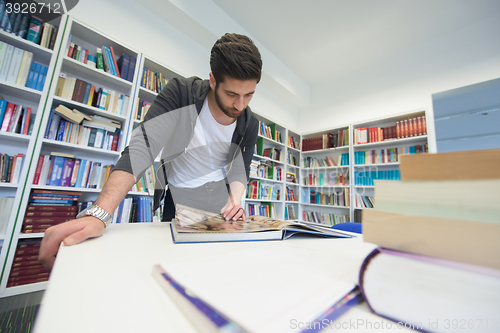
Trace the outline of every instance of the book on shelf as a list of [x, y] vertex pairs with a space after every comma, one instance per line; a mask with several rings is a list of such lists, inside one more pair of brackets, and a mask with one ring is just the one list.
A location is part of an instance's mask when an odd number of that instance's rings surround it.
[[46, 281], [48, 280], [50, 274], [37, 259], [37, 254], [40, 248], [41, 239], [19, 239], [7, 283], [7, 288], [28, 284]]
[[63, 105], [60, 105], [54, 109], [54, 113], [56, 113], [64, 119], [65, 119], [76, 124], [81, 124], [84, 119], [89, 120], [93, 119], [89, 116], [75, 109], [72, 110], [68, 108]]
[[334, 224], [349, 222], [349, 215], [341, 214], [327, 213], [323, 213], [315, 211], [311, 211], [303, 210], [303, 221], [322, 224], [325, 225], [336, 225]]
[[234, 221], [226, 221], [221, 215], [200, 210], [178, 204], [176, 207], [176, 216], [171, 225], [172, 229], [172, 238], [175, 243], [219, 242], [230, 241], [282, 240], [286, 239], [296, 234], [307, 234], [328, 237], [334, 237], [347, 238], [352, 237], [347, 234], [341, 233], [330, 229], [289, 222], [281, 221], [261, 216], [250, 216], [244, 221], [240, 220]]
[[475, 332], [490, 332], [498, 323], [498, 299], [500, 299], [500, 270], [471, 265], [409, 253], [380, 248], [374, 251], [365, 259], [360, 272], [360, 288], [369, 307], [376, 314], [415, 329], [427, 332], [455, 332], [461, 326]]
[[400, 169], [401, 175], [401, 179], [405, 181], [434, 180], [449, 180], [460, 179], [464, 180], [468, 179], [472, 180], [477, 179], [496, 179], [500, 178], [500, 149], [488, 149], [486, 150], [479, 150], [456, 152], [448, 152], [435, 154], [415, 155], [401, 156]]
[[25, 157], [25, 155], [21, 153], [12, 156], [7, 154], [0, 154], [0, 182], [7, 183], [18, 183], [22, 168]]
[[253, 216], [259, 216], [266, 217], [274, 219], [278, 218], [277, 217], [276, 207], [274, 203], [270, 202], [248, 203], [248, 201], [245, 205], [246, 207], [245, 211], [246, 217]]
[[[169, 80], [160, 72], [155, 72], [151, 70], [144, 66], [142, 76], [141, 85], [142, 87], [157, 93], [159, 93], [168, 82]], [[132, 67], [135, 67], [134, 59], [132, 62]]]

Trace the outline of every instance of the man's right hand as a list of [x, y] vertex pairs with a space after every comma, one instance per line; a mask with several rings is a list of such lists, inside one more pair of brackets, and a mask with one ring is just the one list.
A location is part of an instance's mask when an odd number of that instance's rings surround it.
[[64, 242], [64, 245], [69, 246], [79, 243], [89, 238], [101, 236], [105, 230], [105, 226], [103, 222], [96, 218], [91, 216], [88, 216], [62, 223], [58, 225], [48, 228], [41, 243], [38, 259], [48, 271], [51, 271], [61, 242]]

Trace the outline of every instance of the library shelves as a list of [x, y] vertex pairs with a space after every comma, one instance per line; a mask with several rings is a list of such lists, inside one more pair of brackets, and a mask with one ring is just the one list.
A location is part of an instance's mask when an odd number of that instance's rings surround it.
[[[378, 179], [399, 180], [399, 157], [403, 154], [428, 152], [428, 139], [426, 128], [422, 128], [422, 119], [425, 119], [426, 111], [422, 109], [393, 116], [356, 123], [352, 125], [353, 133], [353, 143], [351, 149], [353, 161], [351, 173], [353, 177], [352, 198], [351, 206], [353, 206], [352, 217], [352, 222], [361, 222], [361, 211], [367, 209], [373, 209], [375, 190], [374, 182]], [[398, 129], [398, 123], [404, 123], [406, 119], [412, 123], [405, 131], [402, 127]]]
[[[26, 87], [15, 83], [11, 80], [0, 80], [0, 95], [8, 102], [22, 107], [26, 110], [31, 109], [30, 118], [32, 123], [27, 125], [32, 128], [27, 134], [23, 134], [0, 131], [0, 153], [12, 156], [23, 153], [23, 159], [20, 165], [18, 181], [14, 179], [12, 183], [0, 183], [0, 197], [4, 198], [8, 197], [13, 198], [12, 208], [7, 216], [2, 218], [0, 228], [1, 232], [0, 239], [0, 297], [21, 292], [26, 292], [43, 289], [46, 284], [42, 283], [26, 288], [14, 287], [14, 293], [6, 292], [6, 286], [19, 234], [16, 222], [23, 213], [21, 207], [26, 191], [27, 176], [31, 169], [35, 153], [35, 148], [38, 138], [37, 134], [44, 114], [44, 109], [52, 79], [51, 75], [54, 71], [57, 61], [57, 56], [56, 52], [10, 33], [0, 30], [0, 42], [6, 43], [24, 51], [23, 55], [31, 52], [31, 64], [37, 63], [47, 67], [47, 75], [40, 90]], [[54, 19], [51, 23], [64, 28], [66, 17]], [[54, 49], [57, 49], [61, 42], [61, 33], [57, 33]], [[19, 68], [31, 69], [31, 65], [21, 64]]]
[[[32, 108], [36, 114], [36, 120], [33, 129], [33, 134], [23, 143], [26, 159], [18, 189], [8, 189], [4, 186], [0, 187], [2, 197], [7, 190], [16, 195], [15, 205], [19, 207], [9, 222], [9, 228], [3, 240], [3, 244], [9, 244], [9, 250], [1, 253], [1, 262], [3, 269], [0, 290], [1, 297], [45, 289], [47, 282], [32, 283], [13, 287], [6, 287], [19, 239], [20, 240], [42, 239], [43, 233], [22, 233], [22, 225], [31, 190], [61, 190], [81, 193], [78, 201], [85, 202], [96, 200], [101, 188], [50, 186], [41, 183], [34, 185], [34, 181], [38, 162], [41, 155], [47, 156], [53, 153], [71, 154], [75, 158], [99, 163], [103, 166], [115, 164], [127, 142], [132, 125], [132, 112], [133, 98], [138, 88], [138, 79], [139, 67], [137, 63], [142, 54], [111, 37], [74, 19], [67, 15], [60, 17], [59, 28], [54, 51], [32, 46], [30, 50], [35, 50], [49, 67], [46, 84], [42, 93], [31, 89], [17, 89], [11, 85], [0, 84], [1, 93], [6, 97], [7, 93], [15, 98], [13, 102], [19, 101], [23, 96], [33, 104]], [[52, 110], [61, 105], [72, 110], [76, 110], [88, 116], [95, 117], [113, 125], [96, 130], [103, 133], [102, 144], [89, 145], [86, 137], [68, 135], [64, 143], [59, 137], [47, 137], [46, 133], [50, 131]], [[136, 59], [136, 66], [130, 81], [86, 64], [83, 56], [78, 60], [68, 57], [70, 43], [74, 43], [84, 49], [88, 50], [88, 54], [95, 55], [98, 48], [102, 49], [104, 45], [112, 47], [116, 59], [125, 54]], [[101, 88], [116, 97], [112, 105], [92, 106], [92, 103], [82, 103], [70, 85], [64, 93], [58, 88], [59, 78], [66, 80], [70, 78], [83, 81], [83, 85], [94, 86], [96, 91]], [[0, 133], [0, 147], [4, 149], [3, 139], [13, 141], [10, 136]], [[112, 144], [111, 132], [119, 133], [119, 139]], [[132, 196], [144, 195], [141, 193], [131, 192]], [[123, 99], [123, 106], [116, 102]], [[23, 139], [15, 137], [16, 142]], [[6, 34], [0, 34], [1, 39]], [[118, 128], [117, 132], [111, 129]]]

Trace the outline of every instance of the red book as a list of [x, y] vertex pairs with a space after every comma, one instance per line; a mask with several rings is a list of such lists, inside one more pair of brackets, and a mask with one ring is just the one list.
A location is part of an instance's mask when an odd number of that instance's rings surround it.
[[46, 281], [42, 279], [45, 279], [49, 277], [49, 273], [48, 272], [46, 273], [42, 273], [25, 276], [21, 276], [13, 277], [9, 276], [8, 282], [11, 283], [30, 280], [36, 279], [40, 279], [40, 281]]
[[32, 261], [28, 261], [16, 262], [12, 264], [12, 267], [25, 267], [35, 265], [40, 265], [40, 262], [37, 260], [30, 260]]
[[25, 135], [27, 135], [29, 127], [31, 115], [31, 109], [32, 108], [28, 107], [25, 113], [24, 128], [21, 129], [21, 133]]
[[23, 276], [33, 274], [46, 273], [47, 271], [41, 264], [38, 266], [33, 266], [12, 268], [11, 271], [10, 276]]
[[28, 229], [24, 230], [23, 234], [24, 233], [31, 233], [29, 234], [34, 233], [32, 234], [37, 233], [44, 233], [48, 227], [47, 228], [33, 229]]
[[422, 131], [423, 135], [426, 135], [427, 133], [426, 123], [426, 119], [425, 116], [422, 116]]
[[87, 63], [88, 53], [88, 49], [85, 49], [84, 62], [86, 65]]
[[417, 117], [417, 131], [418, 135], [422, 135], [422, 124], [421, 117]]
[[51, 212], [60, 211], [69, 212], [67, 211], [72, 211], [76, 212], [77, 206], [57, 206], [45, 205], [41, 206], [37, 205], [29, 205], [28, 204], [26, 212], [38, 211]]
[[113, 151], [117, 151], [118, 146], [119, 136], [117, 135], [112, 135], [112, 143], [111, 150]]
[[40, 252], [40, 247], [34, 247], [32, 248], [25, 248], [16, 250], [16, 256], [23, 256], [31, 254], [35, 254], [38, 255], [39, 250]]
[[309, 184], [307, 185], [314, 185], [313, 180], [313, 175], [311, 174], [309, 174]]
[[63, 217], [67, 217], [74, 218], [76, 215], [76, 210], [74, 211], [66, 211], [68, 212], [62, 211], [34, 211], [26, 212], [25, 215], [25, 219], [28, 218], [48, 218]]
[[119, 78], [120, 76], [121, 78], [120, 74], [116, 59], [114, 51], [112, 46], [109, 46], [110, 52], [111, 50], [112, 60], [114, 64], [114, 68], [115, 67]]
[[39, 225], [37, 224], [52, 225], [57, 224], [71, 220], [75, 218], [75, 215], [71, 216], [67, 216], [47, 217], [25, 217], [23, 221], [23, 225]]
[[9, 102], [6, 108], [3, 121], [0, 129], [1, 131], [5, 131], [5, 133], [8, 129], [11, 121], [12, 116], [14, 113], [15, 109], [17, 109], [17, 105]]
[[22, 285], [35, 283], [48, 281], [48, 277], [44, 277], [46, 278], [35, 278], [23, 281], [13, 282], [9, 282], [7, 283], [7, 287], [11, 287], [18, 286]]

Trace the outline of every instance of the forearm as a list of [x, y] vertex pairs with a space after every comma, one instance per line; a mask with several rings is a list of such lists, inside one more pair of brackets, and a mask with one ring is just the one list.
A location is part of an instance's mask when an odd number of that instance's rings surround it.
[[244, 194], [246, 188], [245, 187], [242, 183], [238, 181], [235, 181], [230, 184], [230, 197], [231, 201], [236, 202], [234, 203], [239, 203]]
[[110, 175], [108, 179], [99, 196], [96, 201], [96, 204], [107, 212], [112, 215], [115, 210], [123, 199], [127, 194], [136, 182], [134, 175], [125, 171], [115, 170]]

